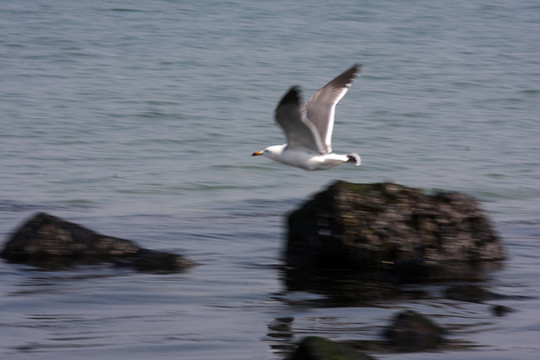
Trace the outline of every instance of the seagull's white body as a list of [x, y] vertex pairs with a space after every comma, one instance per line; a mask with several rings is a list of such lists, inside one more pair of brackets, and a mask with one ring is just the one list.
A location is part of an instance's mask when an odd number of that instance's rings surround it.
[[[307, 170], [325, 170], [337, 165], [347, 162], [352, 162], [350, 155], [344, 155], [332, 153], [324, 154], [320, 154], [313, 152], [308, 149], [296, 148], [291, 149], [287, 144], [271, 146], [263, 150], [262, 154], [271, 159], [285, 164], [301, 168]], [[360, 160], [358, 157], [358, 161], [353, 161], [358, 165], [360, 165]]]
[[308, 170], [324, 170], [343, 163], [350, 162], [358, 166], [361, 162], [360, 156], [354, 153], [343, 155], [332, 153], [331, 142], [334, 120], [335, 106], [348, 90], [355, 76], [360, 70], [361, 65], [355, 65], [335, 78], [314, 94], [304, 105], [300, 105], [299, 87], [294, 86], [283, 96], [275, 111], [275, 120], [284, 130], [287, 140], [287, 144], [270, 146], [263, 150], [255, 152], [252, 156], [263, 155], [278, 162]]

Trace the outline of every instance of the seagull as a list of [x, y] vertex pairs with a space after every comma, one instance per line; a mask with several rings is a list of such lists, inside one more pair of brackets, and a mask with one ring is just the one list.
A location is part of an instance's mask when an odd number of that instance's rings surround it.
[[300, 86], [294, 86], [284, 95], [275, 110], [275, 120], [283, 130], [288, 144], [270, 146], [261, 151], [254, 152], [252, 156], [263, 155], [273, 160], [310, 171], [317, 170], [325, 170], [343, 163], [352, 163], [358, 166], [362, 163], [359, 154], [353, 153], [345, 155], [332, 153], [331, 142], [336, 105], [347, 92], [354, 78], [360, 72], [361, 64], [355, 64], [349, 69], [339, 75], [319, 90], [303, 105], [301, 103]]

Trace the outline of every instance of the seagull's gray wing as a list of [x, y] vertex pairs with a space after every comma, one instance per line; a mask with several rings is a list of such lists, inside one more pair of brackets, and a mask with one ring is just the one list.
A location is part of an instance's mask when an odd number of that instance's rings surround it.
[[321, 154], [325, 154], [324, 146], [316, 128], [311, 122], [307, 120], [305, 108], [300, 104], [300, 92], [299, 87], [293, 86], [283, 97], [276, 108], [275, 113], [276, 122], [281, 126], [285, 133], [287, 141], [287, 147], [290, 148], [302, 147]]
[[356, 64], [332, 80], [318, 91], [306, 102], [305, 106], [308, 120], [315, 126], [319, 134], [325, 150], [329, 154], [332, 150], [331, 145], [331, 141], [334, 123], [334, 115], [336, 105], [343, 96], [347, 93], [348, 89], [351, 85], [354, 78], [361, 68], [361, 64]]

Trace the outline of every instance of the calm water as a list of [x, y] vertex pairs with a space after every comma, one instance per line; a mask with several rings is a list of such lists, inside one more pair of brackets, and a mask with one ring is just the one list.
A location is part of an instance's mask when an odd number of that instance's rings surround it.
[[[280, 1], [267, 4], [250, 1], [61, 1], [0, 2], [0, 234], [3, 239], [34, 211], [45, 211], [110, 235], [132, 239], [146, 247], [183, 253], [201, 265], [186, 273], [170, 275], [139, 274], [107, 267], [84, 268], [53, 272], [0, 262], [0, 357], [12, 359], [181, 359], [281, 359], [288, 345], [306, 335], [320, 335], [339, 340], [376, 340], [390, 317], [401, 309], [413, 309], [429, 315], [452, 331], [453, 346], [438, 353], [372, 354], [381, 359], [535, 359], [540, 349], [540, 205], [540, 7], [537, 1], [368, 2]], [[484, 286], [514, 298], [481, 305], [441, 299], [439, 286], [430, 287], [432, 298], [379, 301], [367, 304], [337, 305], [316, 292], [287, 290], [281, 266], [284, 214], [335, 179], [359, 182], [393, 181], [418, 188], [459, 190], [479, 198], [503, 237], [510, 256], [503, 269], [494, 273]], [[284, 140], [271, 115], [277, 102], [290, 85], [301, 84], [307, 96], [355, 62], [365, 64], [361, 75], [338, 107], [334, 149], [361, 153], [364, 164], [360, 168], [343, 166], [324, 172], [307, 172], [250, 156], [252, 152]], [[510, 306], [517, 311], [498, 319], [488, 311], [491, 303]]]

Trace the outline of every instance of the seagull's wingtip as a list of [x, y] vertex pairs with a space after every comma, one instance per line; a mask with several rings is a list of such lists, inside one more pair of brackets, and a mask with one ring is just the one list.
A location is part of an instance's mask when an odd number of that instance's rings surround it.
[[292, 103], [296, 104], [300, 103], [300, 86], [292, 86], [289, 90], [282, 98], [278, 105], [278, 108], [283, 105]]
[[361, 72], [363, 65], [364, 64], [356, 63], [352, 66], [352, 70], [353, 68], [356, 74], [357, 73]]
[[361, 159], [361, 158], [358, 154], [354, 153], [352, 153], [347, 155], [348, 158], [347, 162], [355, 164], [356, 166], [360, 166], [362, 162]]

